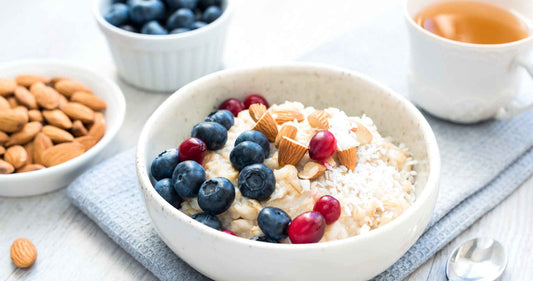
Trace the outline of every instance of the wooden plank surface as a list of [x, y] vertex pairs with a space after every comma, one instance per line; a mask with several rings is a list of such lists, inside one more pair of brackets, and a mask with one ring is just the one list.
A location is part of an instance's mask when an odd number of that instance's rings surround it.
[[[54, 193], [26, 198], [0, 198], [0, 280], [157, 280], [154, 276], [120, 248], [89, 219], [68, 202], [64, 189]], [[0, 62], [29, 58], [52, 57], [77, 62], [115, 79], [126, 95], [127, 107], [126, 120], [116, 140], [104, 152], [107, 157], [134, 146], [143, 124], [154, 109], [168, 97], [168, 93], [148, 93], [133, 88], [116, 78], [110, 54], [91, 14], [92, 0], [22, 0], [18, 1], [5, 1], [0, 9], [0, 35]], [[294, 59], [322, 42], [351, 28], [397, 3], [397, 0], [366, 1], [356, 0], [305, 1], [301, 0], [234, 0], [235, 12], [228, 37], [224, 60], [227, 67], [272, 63]], [[471, 237], [488, 236], [496, 238], [504, 243], [510, 254], [509, 268], [502, 280], [533, 280], [533, 203], [533, 180], [529, 180], [518, 191], [465, 232], [413, 274], [406, 280], [444, 280], [444, 266], [446, 257], [457, 244]], [[14, 268], [9, 258], [9, 248], [12, 241], [19, 237], [26, 237], [35, 243], [39, 251], [39, 261], [30, 269], [23, 270]]]

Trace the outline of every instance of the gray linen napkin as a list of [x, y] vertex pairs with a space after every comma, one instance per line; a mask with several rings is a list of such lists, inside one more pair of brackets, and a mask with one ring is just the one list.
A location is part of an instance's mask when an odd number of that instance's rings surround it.
[[[441, 121], [426, 115], [437, 137], [442, 158], [442, 172], [441, 189], [434, 214], [426, 231], [413, 247], [396, 263], [374, 280], [402, 280], [460, 233], [510, 194], [533, 173], [533, 113], [529, 112], [511, 120], [486, 122], [473, 126], [464, 126]], [[158, 237], [150, 221], [139, 190], [134, 165], [134, 150], [129, 150], [102, 163], [78, 178], [68, 189], [68, 195], [74, 204], [90, 217], [115, 241], [142, 264], [162, 280], [204, 280], [205, 278], [178, 258]], [[328, 63], [353, 69], [369, 75], [383, 82], [402, 94], [407, 94], [406, 82], [407, 54], [407, 35], [399, 7], [322, 46], [305, 56], [302, 60]]]

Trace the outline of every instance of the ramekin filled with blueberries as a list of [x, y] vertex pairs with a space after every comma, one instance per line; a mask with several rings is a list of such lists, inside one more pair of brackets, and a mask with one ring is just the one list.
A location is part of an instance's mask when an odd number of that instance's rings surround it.
[[119, 76], [134, 86], [147, 90], [160, 91], [173, 91], [195, 79], [222, 68], [222, 58], [226, 32], [231, 13], [230, 0], [95, 0], [94, 13], [98, 23], [106, 38], [115, 62]]

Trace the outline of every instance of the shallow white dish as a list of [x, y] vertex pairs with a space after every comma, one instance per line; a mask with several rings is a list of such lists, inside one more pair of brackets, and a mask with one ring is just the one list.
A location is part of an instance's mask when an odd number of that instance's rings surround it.
[[99, 154], [110, 142], [117, 133], [123, 123], [125, 112], [125, 101], [122, 91], [114, 82], [80, 66], [57, 60], [41, 59], [43, 60], [31, 60], [19, 61], [0, 65], [0, 77], [14, 77], [20, 74], [34, 73], [43, 75], [47, 77], [62, 77], [69, 78], [82, 83], [93, 90], [94, 94], [104, 100], [108, 104], [104, 114], [106, 118], [106, 132], [103, 138], [93, 147], [82, 155], [59, 165], [41, 170], [18, 174], [0, 175], [0, 196], [7, 196], [11, 197], [36, 195], [46, 193], [66, 186], [84, 171], [97, 161], [103, 159], [98, 159]]
[[[147, 208], [160, 237], [179, 256], [197, 270], [214, 280], [367, 280], [383, 271], [401, 257], [423, 232], [431, 216], [438, 192], [440, 161], [437, 143], [430, 126], [418, 110], [404, 98], [379, 83], [364, 76], [344, 69], [314, 64], [292, 64], [286, 65], [221, 71], [192, 82], [175, 93], [156, 110], [144, 126], [138, 145], [136, 162], [137, 172]], [[416, 186], [417, 201], [399, 217], [388, 224], [366, 234], [337, 241], [314, 244], [273, 244], [253, 241], [228, 235], [200, 224], [170, 205], [154, 190], [149, 177], [149, 167], [155, 156], [166, 148], [175, 147], [183, 140], [189, 137], [191, 128], [226, 99], [232, 97], [242, 98], [251, 92], [263, 94], [270, 104], [280, 103], [286, 100], [301, 102], [305, 105], [319, 108], [338, 107], [349, 115], [359, 115], [366, 112], [373, 119], [381, 133], [407, 145], [419, 163], [415, 167], [418, 173]]]

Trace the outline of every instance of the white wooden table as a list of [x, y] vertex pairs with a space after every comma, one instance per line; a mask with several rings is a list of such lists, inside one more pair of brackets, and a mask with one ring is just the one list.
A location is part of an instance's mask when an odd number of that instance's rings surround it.
[[[157, 279], [118, 246], [88, 218], [66, 200], [64, 189], [47, 195], [16, 199], [0, 198], [0, 280], [153, 280]], [[226, 67], [260, 64], [266, 64], [294, 59], [324, 41], [345, 31], [397, 3], [397, 0], [368, 1], [364, 0], [331, 0], [327, 1], [299, 0], [233, 0], [235, 4], [235, 13], [228, 37], [225, 58]], [[107, 46], [92, 17], [90, 0], [21, 0], [17, 1], [2, 1], [0, 8], [0, 62], [28, 58], [54, 57], [80, 63], [116, 79], [114, 68]], [[444, 280], [444, 266], [446, 257], [456, 245], [468, 238], [479, 236], [491, 236], [503, 242], [510, 254], [509, 266], [503, 280], [533, 280], [533, 180], [529, 179], [518, 191], [461, 235], [447, 247], [410, 276], [409, 280]], [[168, 95], [143, 92], [118, 81], [127, 99], [126, 120], [115, 142], [105, 150], [105, 155], [110, 156], [134, 146], [142, 126], [151, 113]], [[37, 246], [39, 253], [38, 261], [32, 268], [24, 270], [17, 269], [10, 263], [9, 248], [12, 241], [19, 237], [27, 237]]]

